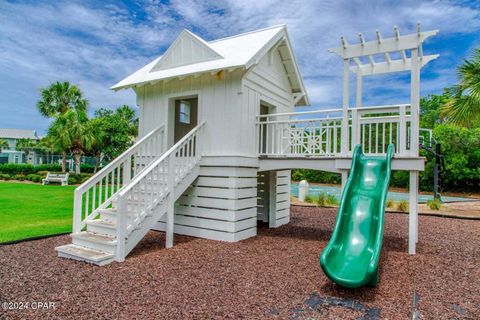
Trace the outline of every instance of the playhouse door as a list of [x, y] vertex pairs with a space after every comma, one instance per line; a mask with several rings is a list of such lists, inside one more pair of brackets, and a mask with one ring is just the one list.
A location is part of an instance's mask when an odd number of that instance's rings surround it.
[[175, 115], [174, 138], [174, 142], [177, 143], [181, 139], [194, 128], [197, 126], [198, 102], [198, 98], [190, 98], [186, 99], [179, 99], [175, 101]]

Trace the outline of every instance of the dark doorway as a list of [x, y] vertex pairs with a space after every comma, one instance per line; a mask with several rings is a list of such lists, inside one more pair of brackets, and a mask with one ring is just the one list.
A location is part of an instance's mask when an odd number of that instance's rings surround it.
[[175, 115], [174, 138], [174, 143], [176, 143], [197, 126], [198, 106], [198, 98], [190, 98], [186, 99], [181, 99], [175, 100]]

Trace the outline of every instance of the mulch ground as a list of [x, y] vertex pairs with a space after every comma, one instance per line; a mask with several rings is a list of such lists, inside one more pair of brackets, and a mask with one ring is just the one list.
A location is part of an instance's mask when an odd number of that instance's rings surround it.
[[54, 308], [47, 310], [0, 310], [0, 318], [11, 319], [37, 318], [42, 319], [244, 319], [410, 319], [414, 304], [422, 319], [480, 319], [480, 221], [463, 220], [424, 216], [420, 217], [420, 236], [417, 255], [407, 255], [408, 216], [387, 213], [378, 287], [349, 290], [333, 285], [323, 274], [318, 261], [319, 255], [329, 239], [337, 210], [329, 209], [292, 207], [292, 220], [290, 224], [276, 229], [259, 228], [257, 237], [233, 244], [179, 236], [175, 237], [175, 248], [164, 250], [164, 234], [155, 232], [150, 232], [123, 263], [113, 263], [103, 268], [56, 257], [54, 247], [71, 242], [68, 235], [0, 247], [0, 300], [14, 302], [55, 302]]

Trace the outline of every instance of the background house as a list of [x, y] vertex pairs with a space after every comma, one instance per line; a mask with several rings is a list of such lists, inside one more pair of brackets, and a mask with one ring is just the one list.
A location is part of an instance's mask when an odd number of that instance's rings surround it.
[[19, 151], [16, 149], [17, 143], [19, 139], [31, 139], [38, 142], [39, 138], [35, 130], [13, 129], [4, 128], [0, 128], [0, 139], [6, 140], [9, 146], [5, 149], [2, 149], [0, 155], [0, 163], [25, 163], [38, 164], [39, 160], [39, 156], [36, 152], [32, 151], [29, 154], [29, 159], [26, 159], [24, 151]]

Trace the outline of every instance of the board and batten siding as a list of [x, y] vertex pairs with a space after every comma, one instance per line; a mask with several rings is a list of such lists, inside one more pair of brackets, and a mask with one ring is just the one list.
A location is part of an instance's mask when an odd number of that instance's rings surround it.
[[139, 133], [142, 137], [163, 123], [171, 126], [167, 131], [172, 131], [173, 121], [173, 107], [172, 100], [176, 98], [198, 95], [198, 124], [206, 120], [204, 154], [214, 156], [247, 156], [257, 156], [253, 153], [255, 140], [246, 141], [248, 127], [255, 129], [255, 115], [247, 113], [242, 105], [242, 84], [241, 79], [244, 73], [241, 69], [231, 72], [224, 71], [219, 76], [207, 74], [197, 77], [190, 77], [180, 80], [163, 81], [156, 84], [148, 85], [136, 89], [137, 95], [137, 103], [139, 107]]

